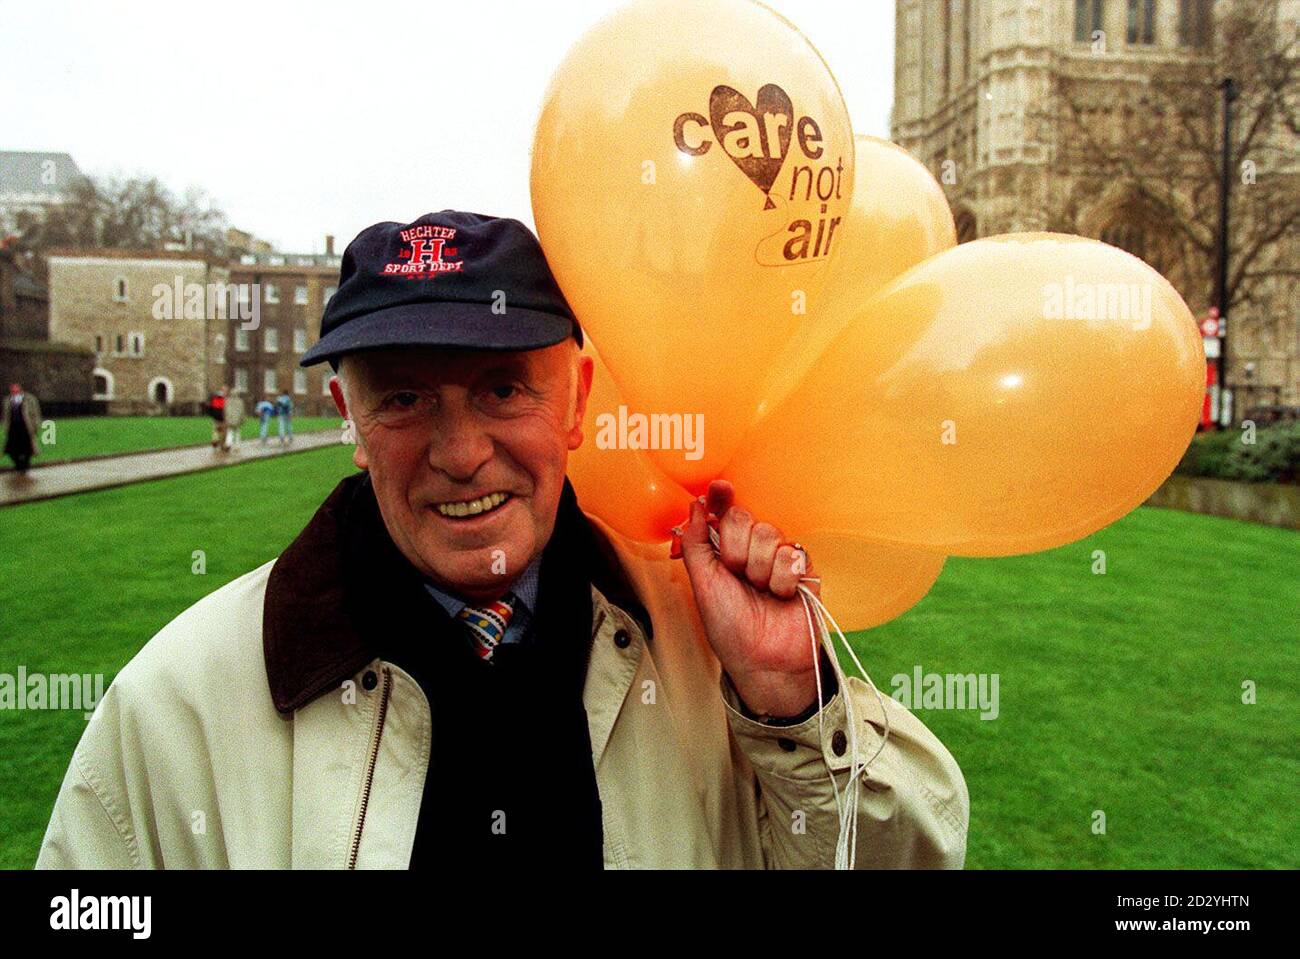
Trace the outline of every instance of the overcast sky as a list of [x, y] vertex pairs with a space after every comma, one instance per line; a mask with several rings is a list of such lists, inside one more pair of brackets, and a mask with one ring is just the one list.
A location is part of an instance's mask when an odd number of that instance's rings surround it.
[[[447, 206], [532, 221], [527, 191], [532, 130], [548, 79], [571, 45], [591, 24], [620, 5], [614, 0], [407, 0], [361, 3], [225, 0], [221, 3], [0, 0], [0, 149], [67, 151], [88, 174], [155, 174], [177, 192], [194, 185], [207, 191], [234, 224], [293, 252], [321, 252], [325, 233], [337, 234], [341, 246], [367, 225], [385, 219], [407, 220]], [[893, 3], [888, 0], [768, 0], [818, 46], [841, 84], [857, 132], [887, 136], [893, 72]]]

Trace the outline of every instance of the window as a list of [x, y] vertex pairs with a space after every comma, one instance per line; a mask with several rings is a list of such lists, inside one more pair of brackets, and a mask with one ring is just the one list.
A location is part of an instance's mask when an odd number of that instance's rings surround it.
[[142, 357], [144, 354], [144, 332], [130, 332], [128, 335], [128, 354], [133, 357]]
[[324, 291], [324, 302], [327, 303], [330, 301], [337, 291], [337, 287], [333, 286], [327, 286]]
[[95, 335], [94, 340], [95, 345], [94, 348], [96, 353], [101, 355], [104, 351], [104, 339], [103, 335]]
[[93, 400], [110, 400], [114, 398], [114, 379], [112, 374], [108, 371], [97, 367], [93, 372]]
[[1212, 28], [1212, 0], [1180, 0], [1178, 29], [1179, 43], [1184, 46], [1193, 47], [1209, 46]]
[[1074, 38], [1076, 42], [1091, 42], [1094, 32], [1101, 31], [1103, 19], [1103, 0], [1075, 0], [1075, 21]]
[[300, 369], [294, 371], [293, 377], [295, 394], [302, 395], [306, 395], [308, 388], [307, 371]]
[[129, 299], [128, 290], [128, 282], [126, 278], [122, 276], [118, 276], [114, 281], [113, 290], [113, 300], [117, 302], [125, 302]]
[[306, 351], [307, 347], [307, 329], [299, 328], [294, 329], [294, 343], [293, 347], [295, 353], [302, 353]]
[[249, 379], [248, 370], [244, 368], [236, 368], [234, 380], [234, 391], [238, 393], [246, 393], [248, 390]]
[[1155, 0], [1128, 0], [1127, 43], [1132, 44], [1152, 44], [1154, 40]]
[[273, 255], [268, 258], [268, 263], [273, 266], [283, 266], [285, 261], [283, 256], [279, 255]]
[[277, 392], [277, 377], [275, 368], [269, 368], [264, 371], [263, 382], [263, 388], [265, 392]]
[[224, 334], [219, 333], [214, 336], [213, 343], [213, 361], [218, 364], [224, 364], [226, 361], [225, 355], [226, 343], [226, 338]]
[[122, 334], [117, 334], [115, 337], [114, 355], [123, 355], [126, 351], [126, 345], [125, 336]]
[[247, 352], [250, 348], [250, 340], [249, 331], [241, 327], [236, 329], [235, 334], [235, 348], [237, 352]]
[[305, 285], [296, 285], [294, 295], [294, 303], [297, 305], [305, 305], [309, 303], [308, 292], [308, 287]]
[[243, 265], [255, 265], [257, 261], [256, 255], [252, 254], [243, 254], [240, 258], [240, 263]]
[[273, 353], [278, 351], [278, 329], [272, 328], [267, 328], [264, 333], [264, 339], [263, 348], [264, 352]]
[[265, 303], [277, 304], [280, 302], [278, 292], [278, 288], [276, 284], [266, 284], [264, 288], [265, 294]]

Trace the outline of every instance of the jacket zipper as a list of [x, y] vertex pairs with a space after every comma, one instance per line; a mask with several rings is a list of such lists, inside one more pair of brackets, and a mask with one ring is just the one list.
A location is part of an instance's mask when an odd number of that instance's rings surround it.
[[391, 691], [391, 671], [385, 665], [382, 669], [382, 684], [376, 724], [369, 752], [358, 819], [353, 834], [347, 868], [355, 871], [360, 844], [373, 783], [375, 769]]

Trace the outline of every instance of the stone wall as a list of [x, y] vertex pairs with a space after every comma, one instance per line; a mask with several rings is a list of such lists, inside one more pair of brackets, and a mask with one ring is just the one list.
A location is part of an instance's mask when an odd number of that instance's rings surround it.
[[38, 397], [47, 413], [51, 403], [68, 404], [89, 404], [91, 400], [92, 371], [96, 362], [92, 352], [66, 345], [14, 340], [0, 340], [0, 386], [7, 392], [9, 383], [18, 382]]
[[1173, 475], [1147, 500], [1146, 505], [1206, 514], [1292, 529], [1300, 529], [1300, 486], [1283, 484], [1237, 482], [1210, 478]]

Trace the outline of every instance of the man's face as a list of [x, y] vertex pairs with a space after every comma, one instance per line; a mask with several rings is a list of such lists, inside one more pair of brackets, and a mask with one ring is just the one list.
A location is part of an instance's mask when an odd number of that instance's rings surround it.
[[525, 352], [494, 352], [411, 348], [368, 352], [345, 357], [340, 370], [347, 395], [336, 378], [330, 386], [340, 412], [354, 422], [357, 439], [354, 463], [369, 472], [388, 533], [406, 558], [432, 582], [472, 599], [496, 599], [545, 546], [553, 530], [569, 453], [582, 443], [581, 425], [592, 378], [593, 360], [579, 354], [572, 340], [548, 348]]

